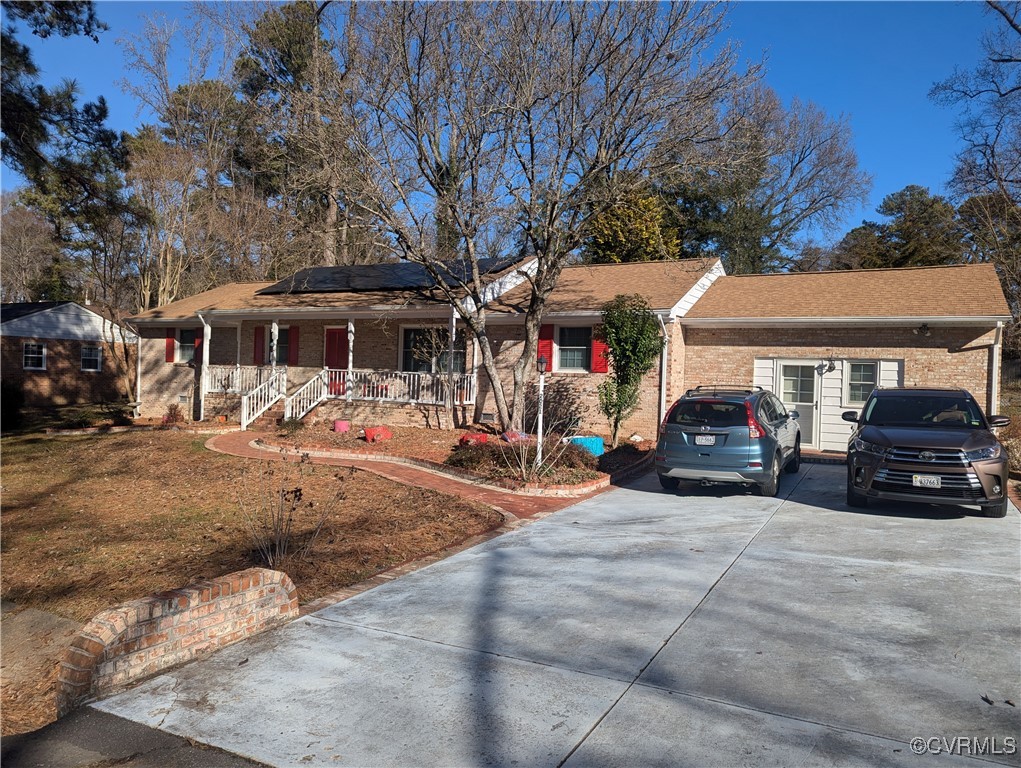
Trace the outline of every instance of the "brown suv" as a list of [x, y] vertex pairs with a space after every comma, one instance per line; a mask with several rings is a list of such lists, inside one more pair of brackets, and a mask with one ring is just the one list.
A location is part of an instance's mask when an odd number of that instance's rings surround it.
[[847, 504], [856, 507], [867, 506], [869, 498], [946, 504], [979, 505], [988, 517], [1005, 517], [1007, 509], [1008, 454], [989, 429], [1009, 425], [1010, 418], [992, 415], [987, 421], [973, 397], [966, 390], [920, 389], [876, 389], [870, 396], [860, 415], [854, 411], [844, 412], [842, 419], [857, 424], [849, 442], [847, 456]]

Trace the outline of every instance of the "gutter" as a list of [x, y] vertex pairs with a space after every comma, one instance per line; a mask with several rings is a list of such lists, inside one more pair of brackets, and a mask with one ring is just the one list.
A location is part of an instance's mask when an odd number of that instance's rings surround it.
[[739, 327], [846, 326], [881, 327], [898, 326], [908, 326], [926, 324], [934, 326], [965, 326], [990, 327], [1007, 320], [1010, 316], [939, 316], [842, 317], [778, 317], [758, 318], [752, 317], [698, 318], [686, 317], [679, 320], [688, 327]]

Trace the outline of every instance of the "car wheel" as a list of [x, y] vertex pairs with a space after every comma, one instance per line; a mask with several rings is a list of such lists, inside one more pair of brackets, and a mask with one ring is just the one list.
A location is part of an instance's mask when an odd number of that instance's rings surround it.
[[1006, 496], [999, 503], [992, 505], [983, 507], [982, 509], [984, 516], [992, 518], [1002, 518], [1006, 517], [1008, 505], [1008, 500]]
[[778, 491], [780, 467], [781, 465], [781, 459], [778, 453], [771, 464], [769, 479], [765, 482], [756, 486], [757, 494], [765, 497], [775, 497]]
[[857, 490], [853, 486], [850, 470], [849, 468], [846, 483], [846, 502], [849, 507], [854, 507], [863, 508], [868, 506], [868, 498], [866, 494]]
[[679, 479], [677, 478], [660, 475], [657, 476], [663, 489], [670, 490], [676, 490], [679, 485]]
[[785, 471], [790, 474], [794, 474], [799, 471], [801, 462], [801, 451], [800, 436], [796, 441], [793, 453], [786, 466], [785, 467]]

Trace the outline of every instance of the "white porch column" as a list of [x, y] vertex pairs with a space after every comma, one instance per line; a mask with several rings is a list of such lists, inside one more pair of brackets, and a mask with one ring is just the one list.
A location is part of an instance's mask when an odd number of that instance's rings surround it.
[[346, 378], [345, 391], [346, 399], [350, 402], [352, 398], [353, 356], [353, 351], [355, 335], [355, 331], [353, 319], [347, 319], [347, 325], [348, 347], [347, 374]]
[[270, 332], [270, 347], [269, 354], [271, 367], [275, 370], [276, 364], [277, 350], [279, 327], [277, 319], [273, 319], [271, 323]]
[[211, 327], [201, 314], [197, 314], [203, 326], [202, 334], [201, 355], [201, 363], [199, 393], [199, 421], [204, 421], [204, 403], [207, 387], [210, 350], [211, 332]]

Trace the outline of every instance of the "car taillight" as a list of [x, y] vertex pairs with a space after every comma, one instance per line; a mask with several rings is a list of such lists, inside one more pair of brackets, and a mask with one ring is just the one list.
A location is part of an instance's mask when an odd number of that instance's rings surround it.
[[666, 427], [668, 418], [670, 413], [672, 413], [674, 409], [678, 404], [681, 400], [676, 400], [666, 411], [663, 420], [659, 426], [659, 430], [658, 431], [659, 435], [664, 435], [666, 432]]
[[745, 402], [747, 418], [750, 439], [757, 439], [762, 438], [764, 434], [764, 430], [755, 417], [753, 412], [751, 403]]

